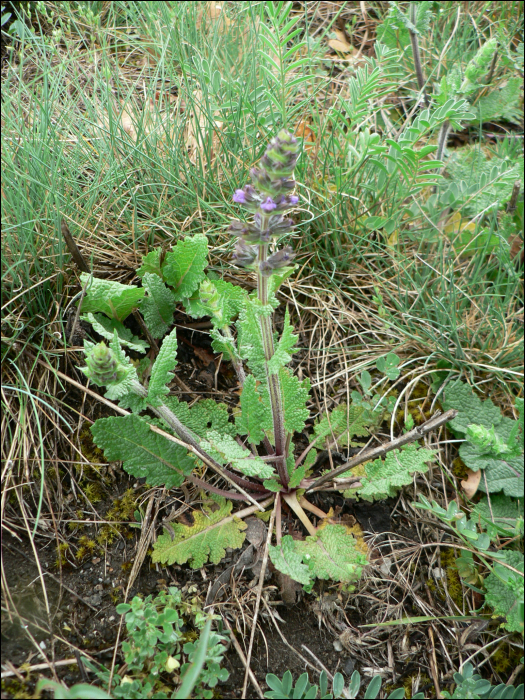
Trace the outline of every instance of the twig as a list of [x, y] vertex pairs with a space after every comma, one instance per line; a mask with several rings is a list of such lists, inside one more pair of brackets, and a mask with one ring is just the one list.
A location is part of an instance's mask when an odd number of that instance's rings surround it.
[[257, 595], [251, 634], [246, 663], [246, 669], [245, 673], [242, 693], [241, 697], [246, 699], [246, 694], [248, 678], [248, 671], [250, 663], [253, 645], [256, 629], [257, 618], [259, 610], [262, 593], [263, 584], [268, 561], [269, 547], [271, 540], [276, 511], [276, 506], [274, 505], [269, 523], [267, 539], [265, 545], [264, 554], [261, 567], [260, 578], [257, 590]]
[[[409, 32], [412, 46], [415, 69], [419, 90], [422, 91], [425, 105], [428, 109], [430, 103], [425, 88], [425, 80], [423, 74], [419, 49], [418, 38], [416, 33], [410, 28]], [[410, 8], [410, 20], [414, 27], [416, 23], [417, 3], [411, 3]]]
[[521, 185], [520, 181], [516, 181], [514, 184], [510, 199], [507, 204], [506, 211], [507, 214], [513, 214], [516, 208], [518, 196], [520, 191]]
[[75, 242], [64, 219], [62, 219], [61, 226], [61, 232], [63, 237], [77, 267], [84, 272], [90, 272], [90, 269]]
[[361, 464], [366, 461], [379, 457], [383, 457], [389, 452], [402, 446], [413, 442], [419, 439], [432, 430], [438, 428], [445, 423], [451, 420], [457, 415], [458, 411], [454, 409], [451, 409], [443, 414], [438, 412], [430, 419], [422, 425], [386, 444], [360, 454], [350, 460], [336, 469], [322, 476], [307, 487], [305, 493], [313, 489], [356, 466]]
[[[25, 673], [29, 674], [35, 671], [47, 670], [49, 667], [47, 663], [42, 663], [29, 666], [24, 665], [13, 671], [2, 671], [0, 675], [1, 680], [15, 676], [19, 677], [19, 675]], [[54, 661], [53, 666], [58, 667], [65, 666], [78, 663], [78, 658], [71, 658], [62, 660]]]
[[247, 664], [246, 658], [240, 645], [236, 638], [231, 626], [228, 621], [225, 615], [221, 614], [222, 619], [225, 624], [230, 632], [230, 637], [236, 651], [247, 672], [254, 687], [260, 698], [264, 698], [264, 695], [256, 678], [252, 670]]
[[324, 670], [330, 680], [333, 681], [333, 676], [326, 667], [320, 660], [306, 645], [302, 644], [301, 643], [302, 648], [314, 658], [314, 660], [318, 663], [322, 670]]

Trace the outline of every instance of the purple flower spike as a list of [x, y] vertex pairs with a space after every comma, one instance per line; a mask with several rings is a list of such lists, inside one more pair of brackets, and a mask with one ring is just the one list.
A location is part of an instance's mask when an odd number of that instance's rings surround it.
[[267, 199], [260, 205], [262, 210], [266, 213], [270, 213], [271, 211], [275, 210], [277, 206], [276, 204], [271, 197], [267, 197]]
[[233, 197], [233, 202], [235, 202], [241, 204], [246, 204], [246, 197], [244, 191], [241, 189], [237, 189], [234, 194]]

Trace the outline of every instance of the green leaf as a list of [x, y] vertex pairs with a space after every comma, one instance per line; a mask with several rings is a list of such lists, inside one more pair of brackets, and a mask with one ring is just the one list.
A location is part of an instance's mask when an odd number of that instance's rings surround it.
[[[523, 578], [500, 564], [496, 563], [493, 572], [485, 579], [486, 597], [486, 603], [492, 607], [496, 615], [506, 616], [506, 622], [504, 626], [508, 631], [523, 633], [524, 629], [523, 612]], [[524, 555], [520, 552], [509, 550], [505, 550], [501, 553], [503, 562], [523, 573], [524, 569]]]
[[346, 404], [341, 404], [334, 409], [329, 414], [324, 414], [320, 421], [314, 427], [314, 433], [316, 436], [316, 440], [323, 440], [328, 437], [331, 440], [336, 440], [342, 446], [352, 445], [356, 444], [350, 439], [354, 436], [368, 436], [369, 432], [366, 426], [370, 424], [369, 412], [366, 406], [353, 403], [348, 407]]
[[162, 248], [156, 248], [148, 253], [148, 254], [142, 257], [142, 266], [136, 270], [136, 275], [142, 278], [147, 273], [155, 274], [162, 278], [162, 274], [160, 262], [160, 258], [162, 253]]
[[[221, 327], [229, 325], [234, 318], [238, 316], [245, 302], [247, 294], [245, 290], [237, 285], [221, 280], [212, 280], [219, 295], [219, 306], [222, 313], [222, 322]], [[200, 301], [198, 292], [193, 294], [190, 298], [184, 299], [184, 305], [187, 313], [194, 318], [200, 318], [210, 314], [205, 308]]]
[[453, 430], [459, 433], [466, 433], [469, 425], [474, 424], [482, 425], [487, 428], [498, 425], [502, 418], [500, 409], [493, 404], [491, 400], [481, 401], [479, 397], [474, 393], [471, 387], [464, 383], [460, 382], [448, 386], [445, 392], [445, 397], [443, 403], [443, 409], [446, 411], [453, 408], [457, 409], [459, 413], [449, 424]]
[[239, 445], [233, 437], [228, 435], [221, 436], [217, 431], [209, 431], [207, 434], [207, 439], [200, 442], [203, 449], [221, 464], [231, 463], [233, 467], [248, 476], [255, 476], [265, 479], [269, 479], [275, 476], [273, 467], [259, 458], [252, 455], [249, 450]]
[[360, 578], [362, 570], [366, 563], [366, 557], [356, 549], [356, 541], [352, 535], [348, 534], [344, 525], [334, 525], [328, 524], [319, 530], [315, 536], [307, 536], [304, 541], [294, 541], [295, 551], [301, 555], [304, 563], [308, 564], [312, 576], [323, 579], [329, 579], [347, 584], [356, 581]]
[[[131, 285], [124, 285], [117, 282], [103, 279], [92, 278], [85, 296], [82, 302], [81, 311], [86, 314], [100, 312], [111, 318], [122, 321], [138, 306], [145, 293], [145, 290]], [[81, 273], [81, 282], [82, 286], [86, 285], [90, 277], [89, 273]]]
[[521, 502], [502, 494], [498, 494], [490, 496], [490, 502], [486, 495], [473, 507], [473, 517], [477, 515], [482, 529], [486, 529], [487, 533], [492, 540], [497, 540], [498, 534], [506, 537], [523, 536], [524, 527], [523, 524], [523, 506]]
[[302, 563], [303, 557], [296, 549], [296, 543], [290, 535], [286, 535], [282, 537], [280, 546], [269, 546], [269, 555], [272, 562], [279, 571], [304, 585], [309, 585], [314, 577], [309, 567]]
[[300, 483], [305, 476], [306, 467], [303, 465], [293, 470], [290, 476], [290, 480], [288, 484], [289, 488], [294, 488], [298, 487]]
[[165, 486], [167, 489], [180, 486], [186, 476], [192, 472], [194, 461], [183, 447], [152, 431], [146, 421], [135, 415], [98, 419], [91, 428], [95, 444], [102, 449], [108, 461], [122, 461], [124, 470], [138, 478], [146, 478], [147, 483], [153, 486]]
[[282, 334], [275, 348], [274, 354], [268, 362], [268, 370], [269, 374], [274, 374], [278, 373], [279, 369], [290, 362], [291, 358], [290, 352], [295, 346], [297, 342], [297, 336], [293, 335], [293, 328], [289, 321], [289, 312], [286, 308], [283, 330]]
[[246, 360], [252, 373], [258, 381], [266, 385], [267, 381], [266, 372], [266, 363], [263, 343], [262, 340], [259, 319], [260, 315], [271, 315], [273, 310], [270, 306], [263, 307], [257, 300], [247, 299], [246, 303], [243, 308], [237, 323], [238, 333], [239, 352], [241, 357]]
[[177, 351], [177, 345], [176, 328], [174, 328], [170, 334], [164, 340], [162, 346], [152, 368], [148, 390], [148, 402], [153, 406], [157, 406], [161, 405], [163, 397], [170, 392], [167, 386], [174, 376], [173, 371], [177, 363], [176, 355]]
[[205, 438], [208, 431], [212, 430], [222, 435], [226, 434], [234, 437], [238, 432], [233, 424], [229, 420], [228, 408], [226, 404], [218, 403], [211, 399], [200, 400], [191, 407], [184, 401], [179, 401], [175, 396], [169, 396], [165, 398], [164, 402], [179, 419], [184, 425], [200, 437]]
[[361, 498], [371, 501], [395, 496], [399, 488], [412, 482], [412, 473], [417, 472], [423, 473], [428, 471], [427, 462], [432, 460], [435, 455], [434, 451], [424, 448], [419, 448], [416, 444], [412, 443], [397, 450], [393, 450], [386, 455], [384, 462], [380, 459], [365, 463], [366, 476], [361, 481], [363, 486], [358, 493]]
[[176, 307], [176, 303], [172, 293], [157, 274], [145, 273], [143, 277], [143, 287], [148, 291], [148, 296], [143, 299], [141, 305], [141, 310], [147, 327], [154, 338], [160, 338], [164, 336], [173, 322], [173, 313]]
[[306, 405], [309, 395], [310, 383], [308, 379], [301, 381], [286, 368], [281, 368], [279, 373], [282, 392], [283, 403], [284, 423], [285, 431], [292, 433], [302, 431], [309, 416], [309, 411]]
[[120, 321], [106, 317], [106, 315], [89, 313], [80, 317], [81, 319], [90, 323], [95, 331], [103, 337], [109, 340], [113, 338], [115, 331], [118, 335], [120, 344], [128, 347], [131, 349], [144, 354], [149, 346], [147, 342], [133, 335], [131, 331], [123, 325]]
[[256, 385], [256, 378], [252, 375], [248, 375], [243, 385], [240, 401], [241, 413], [236, 418], [236, 424], [239, 434], [248, 436], [250, 442], [256, 445], [260, 444], [266, 435], [266, 431], [272, 430], [272, 422], [269, 404], [264, 401], [259, 389]]
[[200, 283], [204, 278], [204, 269], [207, 264], [207, 237], [201, 233], [193, 236], [186, 236], [183, 241], [179, 241], [167, 254], [162, 269], [162, 273], [165, 280], [173, 289], [174, 297], [177, 302], [190, 297], [198, 288]]
[[241, 547], [246, 536], [242, 531], [246, 529], [246, 523], [235, 517], [224, 522], [230, 516], [232, 508], [232, 502], [218, 496], [213, 496], [215, 511], [211, 505], [204, 505], [203, 512], [193, 511], [194, 523], [190, 526], [179, 523], [172, 524], [174, 534], [173, 541], [169, 533], [159, 536], [153, 547], [152, 561], [168, 565], [189, 563], [193, 569], [201, 568], [208, 561], [216, 565], [225, 555], [226, 548], [237, 548]]

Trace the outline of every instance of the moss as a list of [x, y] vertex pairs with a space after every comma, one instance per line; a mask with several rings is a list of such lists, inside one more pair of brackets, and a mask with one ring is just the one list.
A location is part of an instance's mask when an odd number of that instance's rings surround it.
[[59, 568], [68, 564], [66, 557], [66, 553], [70, 547], [69, 543], [65, 542], [61, 542], [57, 547], [57, 558], [55, 562], [56, 567]]
[[503, 641], [498, 649], [494, 654], [491, 659], [493, 670], [504, 678], [512, 672], [520, 662], [521, 657], [523, 653], [520, 649], [512, 646]]
[[452, 472], [458, 479], [465, 480], [468, 478], [467, 468], [465, 464], [461, 458], [457, 456], [457, 458], [453, 460], [452, 467]]
[[442, 551], [440, 557], [441, 566], [446, 573], [448, 593], [452, 599], [460, 609], [463, 607], [463, 588], [456, 564], [455, 550], [450, 548]]
[[19, 699], [34, 698], [35, 696], [33, 691], [31, 691], [28, 681], [21, 681], [17, 679], [1, 680], [2, 696], [9, 697], [15, 699]]
[[131, 521], [135, 522], [134, 513], [137, 507], [137, 493], [131, 488], [124, 493], [122, 497], [115, 500], [113, 505], [107, 512], [104, 519], [111, 522], [101, 528], [97, 536], [97, 542], [102, 546], [112, 543], [119, 534], [123, 534], [126, 538], [131, 539], [134, 535], [134, 530], [126, 527], [123, 523]]
[[102, 493], [100, 485], [95, 483], [87, 483], [83, 488], [85, 496], [88, 501], [93, 504], [102, 501]]

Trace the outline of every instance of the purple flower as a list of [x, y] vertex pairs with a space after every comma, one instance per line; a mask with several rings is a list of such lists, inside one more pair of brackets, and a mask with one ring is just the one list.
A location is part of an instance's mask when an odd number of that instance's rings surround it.
[[266, 213], [269, 213], [275, 209], [276, 209], [277, 205], [276, 204], [271, 197], [267, 197], [267, 198], [260, 206], [262, 210]]
[[246, 204], [246, 199], [245, 192], [241, 189], [237, 189], [234, 194], [233, 197], [233, 201], [237, 203], [244, 204]]
[[289, 201], [291, 205], [296, 205], [299, 201], [299, 197], [296, 195], [292, 195], [289, 197]]
[[274, 253], [266, 260], [260, 263], [260, 270], [263, 276], [269, 276], [276, 270], [287, 266], [296, 256], [291, 247], [287, 246], [281, 250]]
[[236, 243], [234, 255], [233, 254], [232, 258], [238, 265], [242, 267], [246, 267], [253, 264], [257, 256], [257, 246], [248, 245], [242, 240], [240, 240]]

